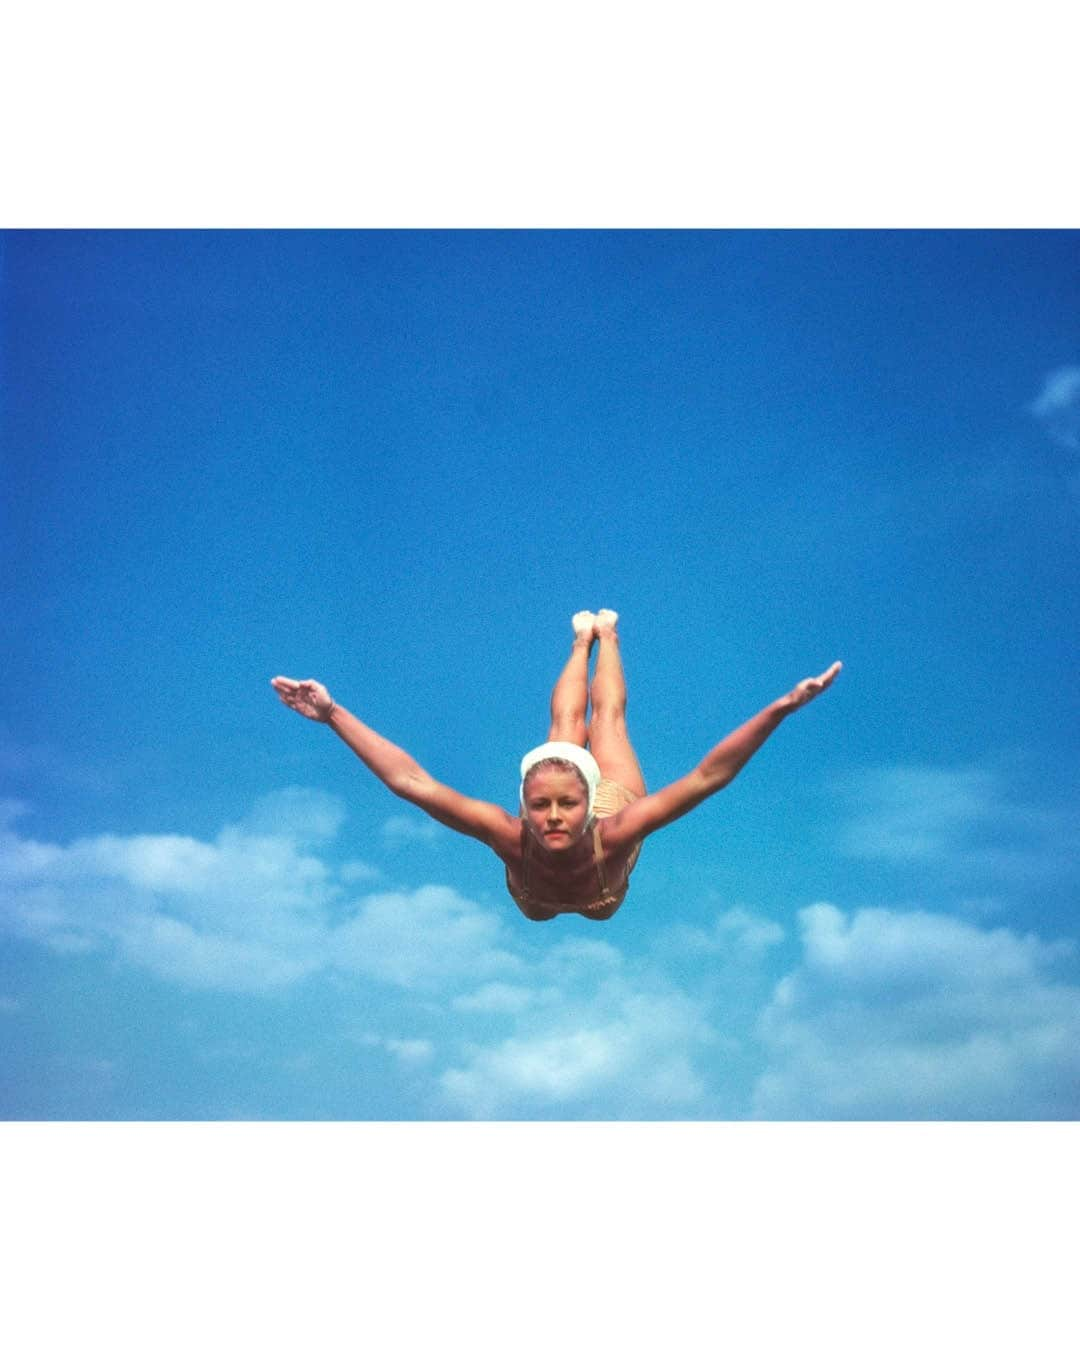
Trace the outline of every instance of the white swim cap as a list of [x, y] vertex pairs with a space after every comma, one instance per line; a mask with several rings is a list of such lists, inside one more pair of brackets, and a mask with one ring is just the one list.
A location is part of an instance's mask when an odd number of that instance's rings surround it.
[[593, 808], [597, 789], [603, 776], [597, 762], [589, 751], [574, 743], [556, 741], [545, 743], [527, 753], [521, 761], [520, 773], [521, 777], [520, 798], [523, 807], [525, 780], [530, 770], [536, 765], [548, 759], [566, 760], [579, 770], [586, 784], [588, 801], [587, 824], [593, 821]]

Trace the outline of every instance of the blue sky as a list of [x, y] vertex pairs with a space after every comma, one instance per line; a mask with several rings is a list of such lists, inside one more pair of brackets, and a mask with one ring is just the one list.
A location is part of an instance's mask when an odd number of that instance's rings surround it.
[[[8, 232], [2, 239], [3, 608], [9, 694], [0, 723], [0, 1114], [9, 1119], [1072, 1119], [1080, 1107], [1080, 959], [1077, 924], [1076, 543], [1080, 490], [1080, 245], [1067, 231], [787, 232]], [[284, 711], [267, 684], [275, 673], [321, 678], [339, 700], [460, 790], [513, 806], [519, 755], [545, 736], [548, 693], [568, 649], [572, 611], [606, 605], [620, 610], [634, 744], [653, 788], [685, 772], [736, 723], [837, 657], [845, 671], [827, 696], [787, 723], [731, 788], [648, 842], [615, 921], [528, 924], [513, 907], [493, 856], [390, 796], [332, 736]]]

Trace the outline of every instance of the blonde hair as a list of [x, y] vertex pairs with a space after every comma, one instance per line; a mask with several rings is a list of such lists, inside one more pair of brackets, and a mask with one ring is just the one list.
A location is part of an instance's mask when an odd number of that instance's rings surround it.
[[565, 759], [553, 756], [537, 762], [530, 767], [523, 780], [523, 791], [527, 789], [528, 782], [538, 771], [550, 769], [573, 772], [587, 796], [589, 791], [584, 775], [578, 767]]
[[520, 796], [521, 803], [524, 808], [525, 783], [534, 769], [546, 764], [556, 763], [561, 767], [574, 769], [584, 785], [587, 797], [588, 809], [587, 822], [591, 823], [594, 817], [594, 806], [595, 798], [602, 776], [598, 763], [589, 751], [575, 743], [560, 741], [549, 741], [527, 753], [521, 761], [520, 772], [521, 777]]

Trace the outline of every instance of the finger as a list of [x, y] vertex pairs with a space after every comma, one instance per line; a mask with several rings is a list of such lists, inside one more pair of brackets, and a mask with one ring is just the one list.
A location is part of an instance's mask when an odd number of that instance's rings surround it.
[[825, 687], [833, 681], [842, 668], [842, 662], [837, 661], [826, 671], [822, 675], [817, 678], [822, 687]]
[[273, 687], [280, 692], [284, 689], [295, 690], [298, 686], [298, 682], [287, 677], [278, 676], [273, 678], [270, 682]]

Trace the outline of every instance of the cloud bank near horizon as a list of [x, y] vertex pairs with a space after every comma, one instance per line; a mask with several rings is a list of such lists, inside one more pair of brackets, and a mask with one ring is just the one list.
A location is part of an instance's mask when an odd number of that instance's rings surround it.
[[[643, 955], [620, 951], [617, 932], [565, 933], [540, 948], [512, 919], [444, 884], [388, 887], [366, 861], [327, 859], [346, 816], [340, 800], [294, 787], [267, 797], [209, 842], [181, 835], [93, 836], [62, 845], [32, 839], [16, 802], [0, 815], [0, 919], [8, 932], [64, 955], [102, 953], [187, 991], [282, 997], [314, 982], [384, 990], [383, 1025], [355, 1038], [418, 1086], [430, 1117], [573, 1119], [666, 1118], [1071, 1118], [1080, 1108], [1080, 997], [1073, 946], [1005, 926], [989, 929], [951, 914], [865, 903], [848, 912], [827, 901], [798, 907], [793, 929], [739, 904], [719, 909], [710, 924], [672, 923]], [[895, 766], [881, 769], [841, 827], [840, 843], [877, 861], [946, 860], [970, 847], [966, 831], [1005, 809], [994, 776], [970, 767], [951, 770]]]

